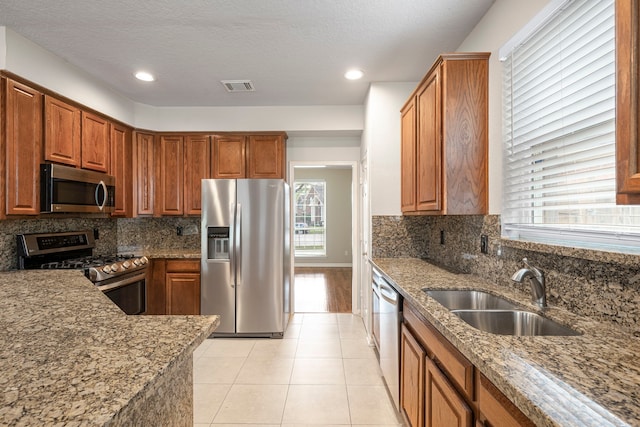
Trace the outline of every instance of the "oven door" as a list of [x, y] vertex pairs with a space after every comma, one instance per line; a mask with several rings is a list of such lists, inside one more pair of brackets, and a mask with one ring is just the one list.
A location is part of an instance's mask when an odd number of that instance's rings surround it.
[[137, 272], [133, 275], [114, 279], [110, 283], [102, 282], [98, 284], [98, 289], [102, 290], [104, 294], [108, 297], [125, 313], [129, 315], [143, 314], [146, 310], [146, 270], [142, 272]]

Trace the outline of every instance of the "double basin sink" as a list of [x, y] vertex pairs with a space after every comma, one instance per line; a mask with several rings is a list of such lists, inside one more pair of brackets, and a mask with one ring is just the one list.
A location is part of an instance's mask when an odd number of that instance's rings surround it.
[[536, 313], [525, 309], [503, 298], [479, 290], [438, 290], [422, 289], [426, 294], [437, 301], [468, 324], [482, 331], [502, 335], [527, 336], [570, 336], [581, 335], [581, 333]]

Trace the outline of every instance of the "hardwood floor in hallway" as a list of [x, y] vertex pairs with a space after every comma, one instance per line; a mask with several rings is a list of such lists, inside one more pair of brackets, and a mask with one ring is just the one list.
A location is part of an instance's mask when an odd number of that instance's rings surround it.
[[333, 313], [350, 313], [352, 309], [351, 301], [352, 297], [352, 267], [295, 267], [294, 298], [294, 310], [298, 313], [328, 312]]

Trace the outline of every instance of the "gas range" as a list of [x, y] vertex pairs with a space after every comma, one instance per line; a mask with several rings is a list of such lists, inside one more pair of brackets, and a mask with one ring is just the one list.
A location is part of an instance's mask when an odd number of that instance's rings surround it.
[[91, 231], [80, 231], [76, 232], [22, 234], [17, 236], [18, 256], [18, 269], [81, 269], [92, 282], [97, 283], [146, 269], [149, 263], [145, 256], [135, 256], [131, 254], [94, 256], [95, 240]]
[[109, 298], [126, 314], [143, 314], [146, 310], [146, 283], [150, 261], [145, 256], [124, 255], [94, 256], [95, 240], [92, 231], [77, 231], [57, 233], [37, 233], [17, 235], [18, 269], [74, 269], [83, 270], [84, 274]]

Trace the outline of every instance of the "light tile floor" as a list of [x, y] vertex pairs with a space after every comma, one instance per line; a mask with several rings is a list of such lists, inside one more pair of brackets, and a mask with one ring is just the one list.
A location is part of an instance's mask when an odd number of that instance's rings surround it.
[[292, 427], [306, 425], [342, 426], [349, 425], [368, 426], [401, 426], [401, 420], [387, 394], [374, 351], [367, 343], [365, 330], [361, 317], [340, 313], [308, 313], [295, 314], [283, 339], [208, 339], [194, 352], [194, 427], [223, 427], [240, 424]]

